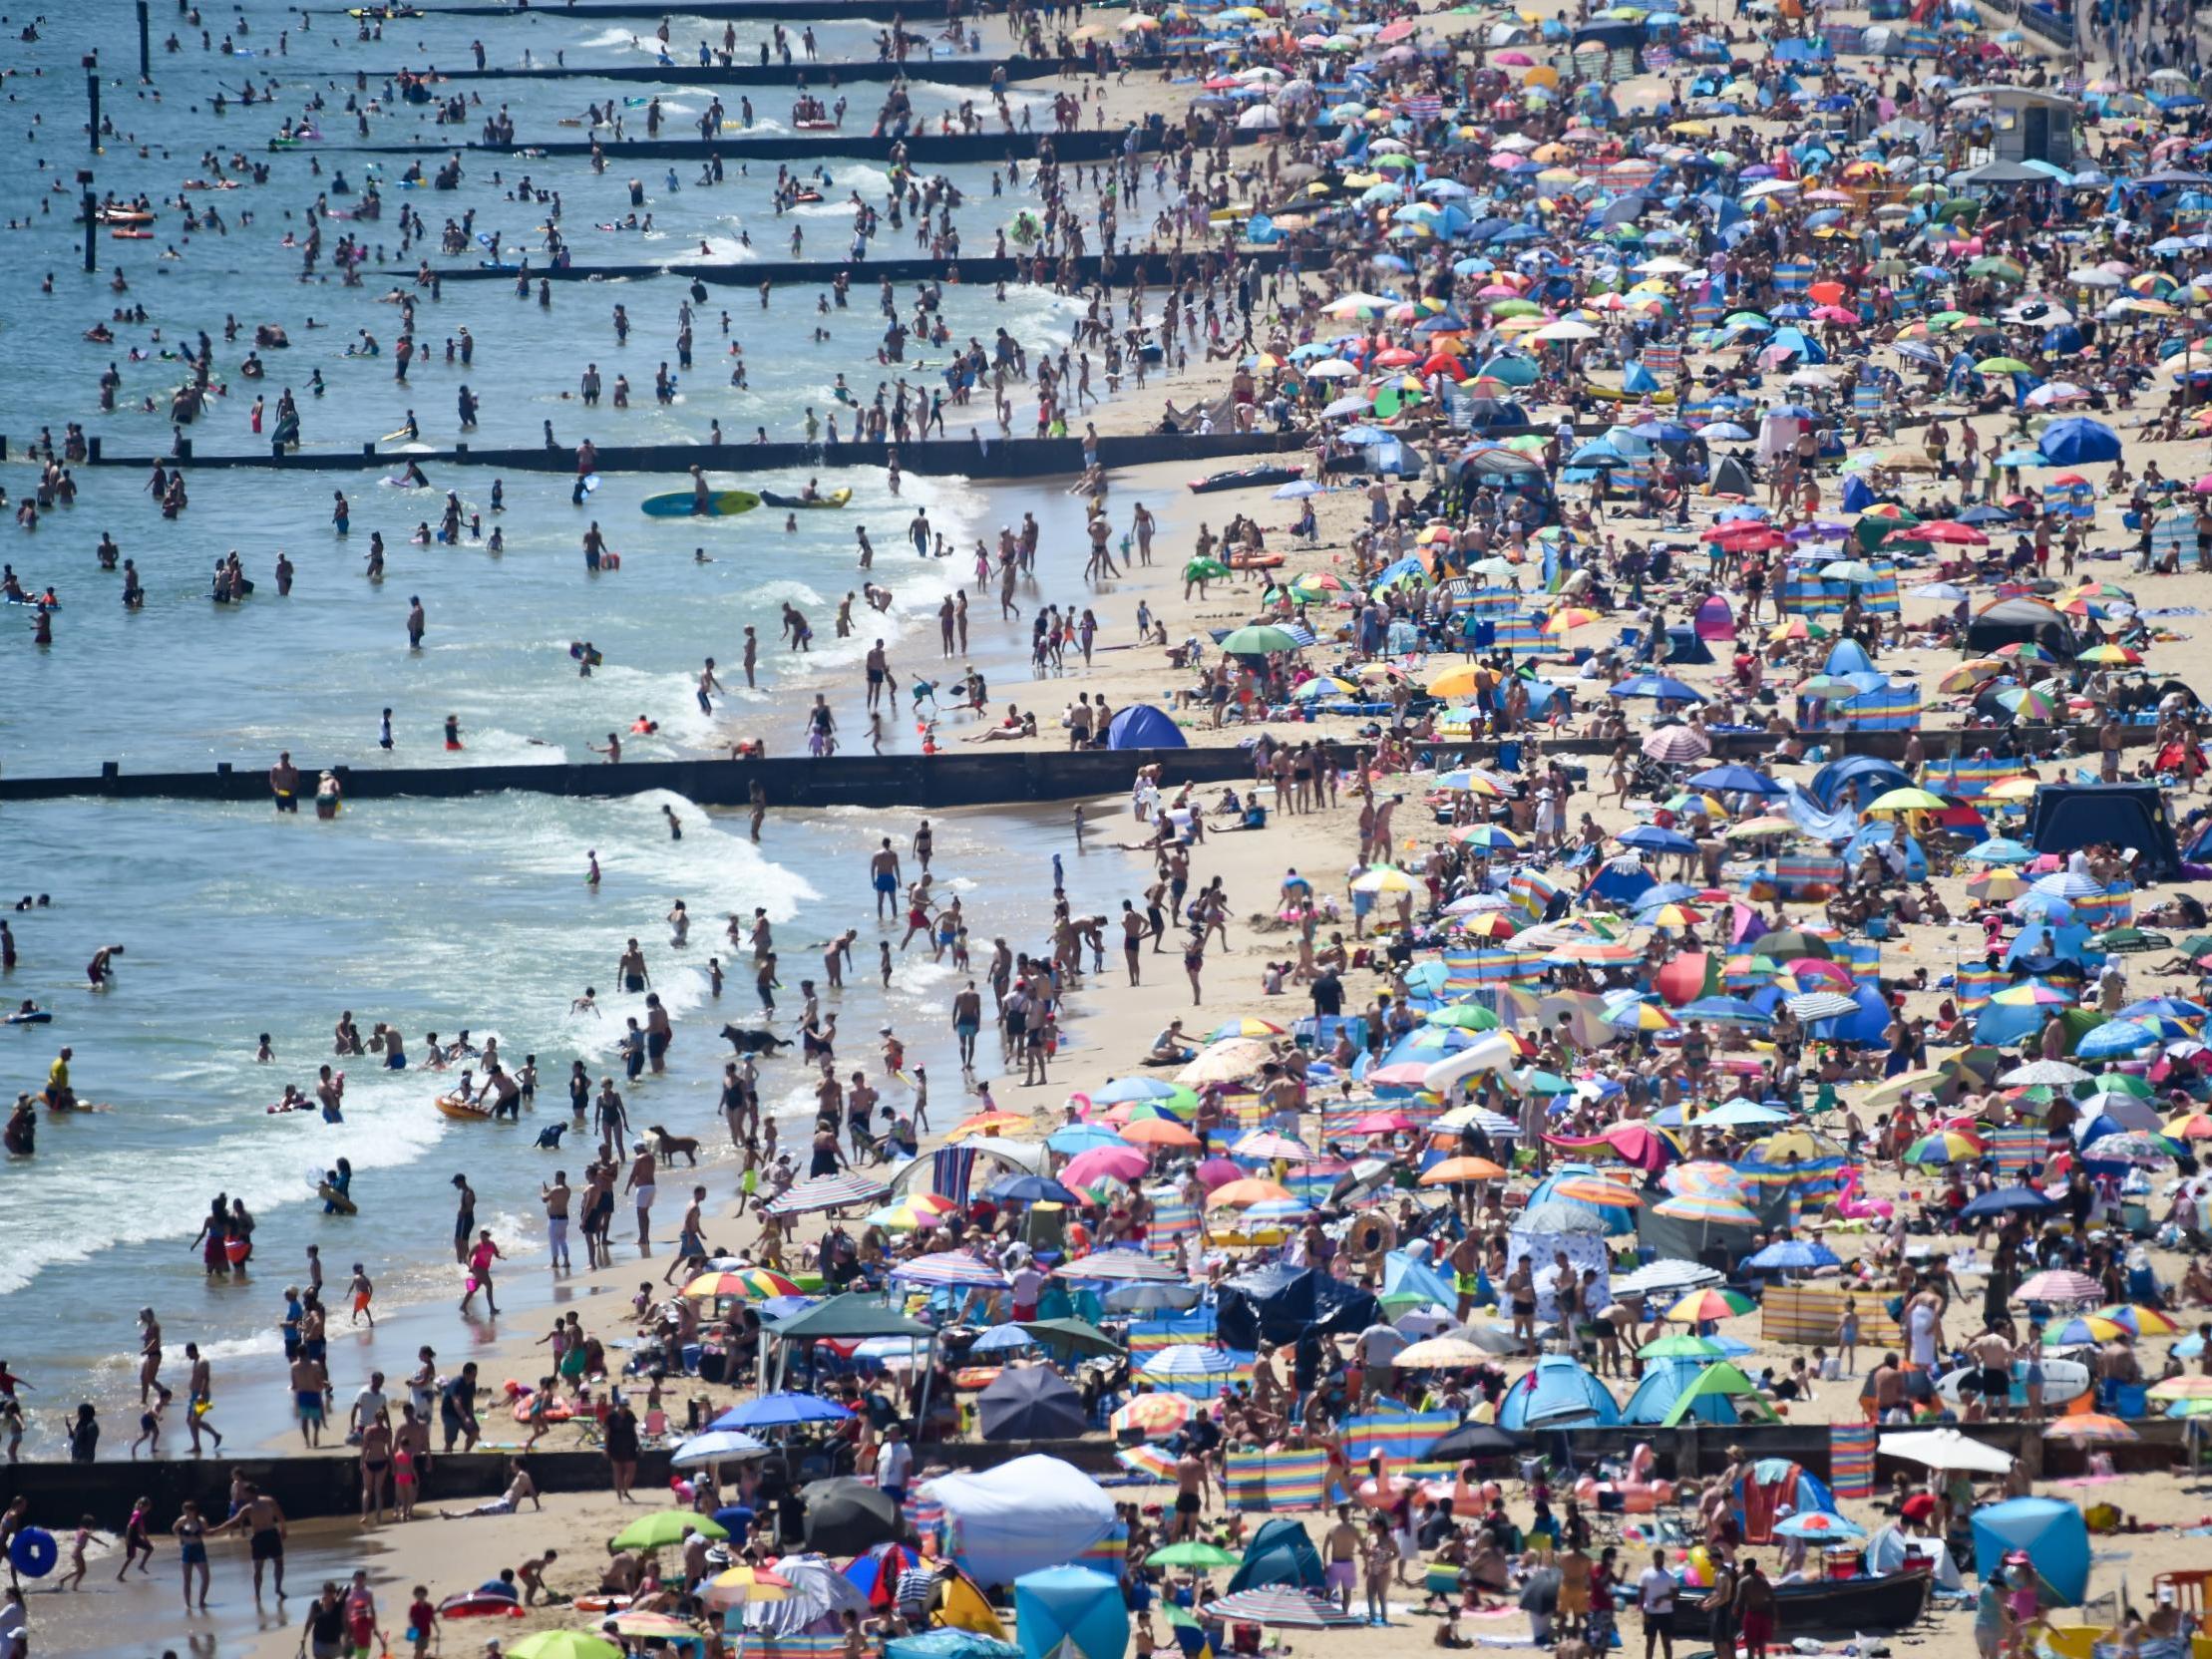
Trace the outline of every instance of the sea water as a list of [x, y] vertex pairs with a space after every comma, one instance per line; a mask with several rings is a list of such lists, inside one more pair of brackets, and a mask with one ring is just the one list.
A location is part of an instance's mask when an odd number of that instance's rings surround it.
[[[10, 1367], [39, 1384], [29, 1447], [54, 1449], [58, 1408], [85, 1397], [104, 1407], [113, 1452], [135, 1429], [134, 1312], [153, 1304], [166, 1322], [173, 1378], [186, 1339], [217, 1361], [218, 1408], [276, 1380], [278, 1293], [318, 1242], [334, 1292], [363, 1259], [387, 1311], [454, 1299], [451, 1175], [467, 1171], [503, 1245], [534, 1247], [539, 1181], [588, 1151], [536, 1152], [536, 1126], [566, 1117], [562, 1077], [575, 1057], [601, 1076], [636, 999], [615, 994], [613, 965], [626, 937], [640, 937], [680, 1032], [668, 1077], [629, 1094], [632, 1120], [719, 1142], [720, 1017], [754, 1022], [749, 962], [721, 925], [766, 907], [785, 949], [782, 1030], [827, 938], [866, 917], [865, 860], [878, 832], [911, 833], [908, 814], [776, 815], [758, 850], [735, 822], [668, 795], [589, 801], [527, 797], [353, 803], [334, 824], [249, 806], [89, 800], [0, 807], [5, 893], [50, 893], [52, 905], [12, 916], [23, 960], [0, 996], [45, 1004], [55, 1022], [0, 1031], [1, 1079], [35, 1091], [59, 1045], [72, 1045], [77, 1092], [114, 1110], [41, 1123], [38, 1155], [0, 1169], [0, 1323]], [[432, 224], [474, 205], [479, 229], [527, 246], [544, 209], [513, 197], [520, 174], [563, 193], [564, 225], [586, 261], [721, 256], [783, 254], [793, 222], [823, 258], [843, 253], [851, 219], [831, 202], [778, 219], [769, 202], [776, 165], [746, 164], [733, 138], [719, 187], [641, 165], [469, 154], [461, 191], [390, 189], [402, 159], [343, 150], [336, 116], [355, 71], [460, 62], [480, 34], [493, 60], [640, 61], [603, 21], [524, 15], [395, 23], [367, 44], [258, 3], [205, 16], [255, 57], [186, 51], [156, 56], [158, 100], [132, 86], [112, 7], [65, 12], [6, 50], [20, 158], [0, 195], [6, 377], [0, 388], [10, 500], [31, 493], [26, 439], [80, 420], [115, 454], [166, 454], [177, 342], [209, 332], [226, 391], [186, 433], [203, 452], [257, 453], [288, 385], [310, 450], [355, 453], [414, 414], [426, 446], [564, 444], [694, 443], [716, 486], [798, 491], [807, 476], [745, 473], [741, 446], [756, 428], [793, 439], [810, 404], [827, 418], [838, 373], [862, 400], [903, 371], [875, 362], [885, 323], [863, 266], [848, 310], [804, 289], [715, 288], [694, 313], [695, 364], [666, 405], [651, 390], [687, 291], [676, 279], [554, 285], [550, 310], [500, 280], [413, 289], [394, 219], [404, 197]], [[855, 489], [849, 508], [699, 520], [646, 518], [638, 502], [688, 481], [607, 474], [579, 505], [567, 477], [432, 465], [429, 491], [397, 488], [398, 443], [354, 472], [187, 471], [188, 508], [166, 520], [135, 470], [77, 467], [78, 500], [0, 538], [25, 589], [57, 589], [53, 646], [32, 646], [28, 611], [0, 611], [0, 766], [15, 775], [236, 766], [376, 764], [381, 710], [391, 708], [395, 764], [581, 759], [612, 730], [632, 757], [708, 752], [755, 734], [787, 753], [812, 687], [825, 683], [853, 733], [861, 654], [883, 634], [902, 678], [955, 676], [927, 623], [996, 525], [1034, 509], [1047, 529], [1047, 597], [1070, 601], [1081, 511], [1061, 495], [838, 470], [821, 482]], [[939, 833], [954, 875], [994, 874], [968, 897], [978, 941], [1034, 927], [1058, 827], [995, 824]], [[541, 1064], [541, 1105], [522, 1131], [440, 1118], [422, 1037], [467, 1028]], [[373, 163], [387, 180], [387, 219], [357, 228], [385, 251], [358, 287], [299, 279], [304, 212], [342, 169], [358, 189]], [[288, 1081], [310, 1091], [340, 1010], [402, 1028], [417, 1068], [397, 1075], [351, 1060], [343, 1123], [266, 1113]], [[943, 304], [955, 341], [1008, 329], [1033, 356], [1072, 338], [1075, 302], [1043, 292], [950, 286]], [[887, 991], [873, 982], [868, 931], [845, 1034], [942, 1023], [952, 970], [909, 951]], [[98, 240], [99, 276], [78, 270], [77, 168], [108, 190], [163, 202], [153, 241]], [[214, 1194], [243, 1198], [260, 1223], [248, 1282], [207, 1281], [189, 1241]], [[228, 226], [186, 236], [173, 198], [216, 155], [267, 161], [269, 184], [189, 194]], [[978, 166], [954, 175], [970, 197], [955, 217], [976, 252], [1031, 194]], [[551, 140], [589, 97], [555, 82], [499, 86], [528, 143]], [[975, 606], [973, 660], [989, 669], [1025, 655], [1026, 620], [1001, 629], [991, 597]], [[99, 49], [118, 136], [87, 153], [80, 55]], [[410, 106], [372, 116], [372, 143], [466, 141]], [[583, 410], [573, 394], [584, 362], [631, 378], [632, 408]], [[363, 1214], [325, 1218], [308, 1179], [346, 1156]], [[882, 203], [882, 168], [824, 156], [821, 188]], [[331, 137], [275, 155], [265, 141], [320, 92]], [[93, 555], [103, 531], [137, 564], [148, 598], [133, 612]], [[804, 1075], [789, 1059], [768, 1068], [768, 1099], [795, 1124], [812, 1112]], [[403, 286], [429, 355], [399, 384], [392, 353]], [[258, 590], [241, 604], [210, 602], [211, 566], [234, 547]], [[475, 528], [454, 546], [415, 543], [452, 490]], [[834, 615], [866, 575], [893, 593], [841, 640]], [[655, 232], [590, 232], [625, 215], [628, 177], [644, 179]], [[83, 963], [106, 943], [127, 946], [113, 992], [87, 993]], [[259, 322], [288, 331], [259, 382], [238, 375]], [[918, 559], [905, 532], [921, 508], [956, 555]], [[580, 538], [595, 518], [622, 565], [587, 572]], [[997, 436], [986, 404], [948, 412], [952, 436]], [[787, 602], [815, 631], [805, 658], [776, 642]], [[671, 950], [661, 918], [679, 897], [695, 917], [688, 950]], [[738, 664], [748, 623], [761, 638], [762, 689], [748, 694]], [[82, 333], [127, 303], [151, 313], [97, 344]], [[709, 654], [726, 689], [702, 715], [692, 689]], [[280, 83], [273, 107], [235, 103], [246, 74]], [[97, 377], [112, 362], [123, 380], [116, 411], [97, 411]], [[483, 401], [477, 430], [457, 428], [461, 383]], [[709, 1005], [707, 955], [731, 972], [721, 1009]], [[423, 650], [406, 649], [409, 599], [429, 616]], [[370, 531], [387, 546], [381, 584], [362, 574]], [[842, 25], [823, 28], [824, 51], [860, 49]], [[856, 526], [875, 540], [875, 569], [857, 568]], [[297, 569], [290, 596], [274, 592], [278, 552]], [[587, 639], [601, 658], [587, 678], [569, 648]], [[570, 1010], [586, 984], [601, 991], [598, 1016]], [[731, 385], [731, 343], [742, 346], [749, 385]], [[348, 535], [330, 522], [338, 491], [352, 505]], [[476, 361], [444, 355], [466, 326]], [[947, 1075], [937, 1117], [961, 1112]], [[889, 742], [916, 747], [904, 713]]]

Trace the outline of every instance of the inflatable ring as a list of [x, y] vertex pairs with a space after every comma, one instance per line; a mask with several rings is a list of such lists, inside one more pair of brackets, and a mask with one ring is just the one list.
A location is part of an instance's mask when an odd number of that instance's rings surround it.
[[956, 1371], [953, 1378], [954, 1388], [960, 1390], [981, 1390], [997, 1379], [1001, 1368], [985, 1366], [966, 1368]]
[[630, 1604], [631, 1597], [601, 1594], [576, 1597], [570, 1604], [572, 1609], [579, 1612], [596, 1613], [619, 1612]]
[[14, 1569], [24, 1577], [42, 1578], [52, 1571], [59, 1558], [59, 1545], [52, 1533], [38, 1527], [24, 1527], [15, 1534], [9, 1545], [9, 1560]]

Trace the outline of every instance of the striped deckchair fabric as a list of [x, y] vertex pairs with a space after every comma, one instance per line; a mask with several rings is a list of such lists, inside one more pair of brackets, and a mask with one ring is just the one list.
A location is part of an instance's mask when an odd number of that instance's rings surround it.
[[1682, 356], [1679, 344], [1648, 344], [1642, 348], [1640, 355], [1641, 364], [1656, 377], [1663, 381], [1672, 378], [1681, 367]]
[[1226, 1464], [1231, 1505], [1243, 1509], [1281, 1512], [1320, 1508], [1327, 1495], [1327, 1455], [1319, 1450], [1292, 1451], [1229, 1454]]
[[[1839, 1289], [1807, 1286], [1773, 1285], [1762, 1294], [1760, 1339], [1793, 1344], [1834, 1344], [1846, 1294]], [[1862, 1348], [1903, 1343], [1903, 1334], [1881, 1297], [1868, 1292], [1855, 1294], [1859, 1325], [1859, 1343]]]
[[1548, 952], [1508, 947], [1495, 950], [1447, 950], [1443, 954], [1446, 977], [1443, 988], [1447, 994], [1455, 997], [1503, 985], [1534, 972], [1546, 958]]
[[1912, 730], [1919, 726], [1922, 706], [1919, 687], [1914, 684], [1893, 682], [1878, 690], [1864, 693], [1844, 704], [1836, 711], [1836, 719], [1844, 728], [1856, 732]]
[[736, 1639], [732, 1651], [740, 1659], [837, 1659], [844, 1651], [844, 1635], [836, 1631], [796, 1634], [773, 1634], [745, 1629], [741, 1622], [743, 1609], [741, 1605], [729, 1609], [726, 1615], [725, 1635]]
[[2046, 1131], [2038, 1125], [2012, 1125], [1990, 1131], [1985, 1139], [2000, 1173], [2017, 1179], [2026, 1175], [2030, 1168], [2043, 1162], [2047, 1155], [2048, 1139]]
[[912, 1532], [918, 1539], [928, 1538], [940, 1539], [948, 1520], [947, 1512], [942, 1502], [931, 1495], [925, 1495], [925, 1489], [912, 1489], [901, 1510]]
[[1528, 602], [1528, 595], [1509, 588], [1483, 588], [1471, 592], [1455, 600], [1455, 609], [1476, 614], [1486, 619], [1502, 622], [1519, 615]]
[[2078, 924], [2097, 930], [2119, 926], [2132, 919], [2132, 884], [2115, 881], [2101, 893], [2068, 899]]
[[1923, 769], [1923, 786], [1936, 793], [1955, 796], [1969, 802], [1980, 799], [1990, 785], [2003, 779], [2021, 775], [2021, 763], [1989, 757], [1970, 758], [1954, 756], [1944, 763], [1929, 762]]
[[1558, 647], [1559, 641], [1546, 637], [1540, 622], [1524, 617], [1501, 615], [1496, 621], [1492, 644], [1495, 649], [1517, 654], [1539, 654]]
[[1340, 1426], [1341, 1439], [1346, 1458], [1357, 1465], [1378, 1454], [1394, 1461], [1418, 1459], [1440, 1438], [1458, 1426], [1461, 1418], [1449, 1411], [1418, 1413], [1403, 1410], [1345, 1419]]
[[1974, 1012], [1986, 1006], [1994, 995], [2012, 982], [2014, 976], [2009, 970], [1982, 965], [1960, 966], [1956, 973], [1955, 979], [1960, 1005], [1963, 1011]]
[[1806, 292], [1809, 288], [1817, 267], [1808, 261], [1777, 261], [1771, 269], [1772, 286], [1778, 291], [1792, 293]]
[[1154, 1214], [1147, 1235], [1147, 1245], [1153, 1255], [1164, 1260], [1172, 1259], [1178, 1242], [1188, 1249], [1198, 1239], [1200, 1217], [1196, 1206], [1183, 1197], [1179, 1187], [1170, 1184], [1147, 1189], [1146, 1194], [1153, 1206]]
[[1831, 1491], [1837, 1498], [1864, 1499], [1873, 1495], [1877, 1431], [1874, 1425], [1832, 1424], [1829, 1477]]
[[1839, 1156], [1801, 1161], [1794, 1170], [1783, 1164], [1756, 1162], [1736, 1162], [1731, 1165], [1740, 1179], [1764, 1196], [1790, 1189], [1809, 1206], [1832, 1195], [1840, 1187], [1843, 1160]]
[[1128, 1330], [1128, 1348], [1132, 1355], [1152, 1355], [1172, 1345], [1206, 1345], [1213, 1342], [1215, 1335], [1214, 1313], [1210, 1306], [1202, 1306], [1185, 1313], [1132, 1322]]

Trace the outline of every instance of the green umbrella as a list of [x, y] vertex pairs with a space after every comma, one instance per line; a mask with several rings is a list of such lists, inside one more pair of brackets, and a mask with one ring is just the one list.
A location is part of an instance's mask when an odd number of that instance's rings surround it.
[[1230, 575], [1231, 571], [1227, 565], [1211, 558], [1194, 558], [1185, 566], [1183, 574], [1186, 580], [1210, 580]]
[[2020, 262], [2009, 257], [1993, 255], [1975, 259], [1967, 265], [1968, 274], [1993, 276], [2012, 282], [2022, 282], [2025, 278], [2025, 269]]
[[2016, 357], [2006, 356], [1995, 356], [1978, 362], [1975, 366], [1979, 372], [1991, 374], [2030, 374], [2034, 372], [2031, 367]]
[[1508, 298], [1491, 302], [1488, 308], [1493, 318], [1505, 318], [1519, 316], [1542, 315], [1542, 307], [1535, 302], [1519, 298]]
[[548, 1629], [527, 1635], [507, 1645], [504, 1651], [513, 1659], [622, 1659], [623, 1650], [617, 1645], [589, 1632], [563, 1629]]
[[1200, 1540], [1190, 1540], [1169, 1545], [1150, 1554], [1146, 1559], [1148, 1565], [1183, 1567], [1203, 1569], [1238, 1565], [1243, 1558], [1237, 1553]]
[[1705, 1359], [1723, 1357], [1726, 1351], [1717, 1343], [1705, 1338], [1686, 1333], [1668, 1335], [1637, 1350], [1637, 1357], [1643, 1359], [1684, 1357]]
[[1259, 624], [1238, 628], [1223, 639], [1220, 648], [1224, 653], [1234, 655], [1262, 655], [1298, 649], [1298, 641], [1289, 630], [1275, 625]]
[[[1524, 387], [1534, 384], [1541, 374], [1541, 370], [1534, 360], [1523, 355], [1501, 354], [1484, 362], [1477, 370], [1477, 378], [1492, 378], [1512, 387]], [[1507, 301], [1502, 303], [1510, 305], [1527, 305], [1525, 301]]]
[[1503, 1022], [1497, 1012], [1472, 1002], [1462, 1002], [1429, 1011], [1424, 1017], [1427, 1024], [1471, 1031], [1500, 1029]]
[[1101, 1356], [1121, 1356], [1124, 1348], [1094, 1326], [1074, 1317], [1022, 1323], [1021, 1329], [1045, 1347]]
[[610, 1548], [648, 1550], [680, 1544], [688, 1532], [696, 1532], [712, 1540], [726, 1540], [729, 1534], [723, 1527], [708, 1517], [687, 1509], [670, 1509], [649, 1513], [634, 1520], [610, 1540]]
[[2169, 937], [2160, 933], [2129, 927], [2119, 927], [2092, 936], [2090, 942], [2096, 948], [2109, 952], [2131, 952], [2170, 949], [2172, 942]]

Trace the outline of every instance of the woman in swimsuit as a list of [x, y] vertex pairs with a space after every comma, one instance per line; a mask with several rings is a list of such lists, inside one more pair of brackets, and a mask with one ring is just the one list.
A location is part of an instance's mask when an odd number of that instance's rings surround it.
[[199, 1586], [197, 1607], [205, 1611], [209, 1584], [208, 1557], [204, 1539], [207, 1527], [195, 1501], [186, 1499], [182, 1503], [182, 1514], [170, 1530], [179, 1542], [183, 1574], [184, 1603], [187, 1613], [193, 1609], [192, 1583], [196, 1572]]
[[386, 1485], [391, 1467], [393, 1447], [391, 1431], [383, 1421], [373, 1421], [363, 1427], [361, 1442], [362, 1519], [369, 1523], [373, 1513], [375, 1521], [381, 1522], [386, 1500]]

